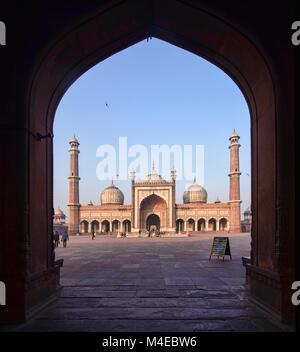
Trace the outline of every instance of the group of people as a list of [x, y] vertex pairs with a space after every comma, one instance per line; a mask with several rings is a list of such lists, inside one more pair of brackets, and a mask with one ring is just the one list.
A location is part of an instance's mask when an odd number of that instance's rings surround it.
[[148, 237], [156, 237], [154, 236], [158, 237], [162, 237], [163, 234], [165, 234], [161, 231], [157, 231], [159, 230], [152, 229], [152, 230], [148, 232]]
[[[61, 239], [63, 243], [63, 247], [66, 248], [67, 246], [67, 242], [69, 239], [69, 237], [67, 232], [66, 230], [62, 233], [61, 238]], [[60, 235], [57, 230], [54, 234], [53, 238], [54, 242], [54, 245], [56, 249], [59, 245], [60, 241]]]
[[[148, 237], [162, 237], [164, 234], [164, 232], [160, 231], [156, 229], [156, 231], [153, 227], [153, 229], [148, 231]], [[139, 231], [139, 237], [143, 236], [142, 235], [142, 231], [140, 229]]]

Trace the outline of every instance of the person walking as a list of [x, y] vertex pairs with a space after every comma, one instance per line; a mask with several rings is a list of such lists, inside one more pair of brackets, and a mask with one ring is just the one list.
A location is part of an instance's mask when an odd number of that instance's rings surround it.
[[69, 238], [67, 231], [65, 230], [63, 234], [62, 233], [63, 247], [66, 248], [67, 244], [67, 242]]
[[60, 240], [59, 242], [59, 234], [57, 230], [54, 235], [55, 247], [57, 248], [59, 244]]

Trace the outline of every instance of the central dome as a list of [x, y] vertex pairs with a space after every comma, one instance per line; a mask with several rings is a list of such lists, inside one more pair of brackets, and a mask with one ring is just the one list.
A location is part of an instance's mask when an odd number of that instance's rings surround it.
[[195, 178], [194, 181], [192, 185], [183, 193], [183, 202], [186, 203], [207, 203], [207, 193], [205, 189], [198, 184], [197, 184]]
[[151, 171], [146, 177], [147, 178], [144, 178], [141, 182], [145, 183], [158, 182], [166, 182], [156, 171], [154, 168], [154, 164]]
[[113, 184], [113, 180], [112, 183], [112, 184], [102, 191], [100, 198], [101, 202], [102, 205], [107, 204], [113, 204], [122, 205], [124, 201], [124, 196], [120, 189]]

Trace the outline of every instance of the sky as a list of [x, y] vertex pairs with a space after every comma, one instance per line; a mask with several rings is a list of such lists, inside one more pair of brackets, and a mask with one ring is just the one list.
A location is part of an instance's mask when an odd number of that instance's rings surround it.
[[[229, 139], [234, 130], [240, 135], [241, 207], [242, 212], [251, 204], [251, 195], [250, 114], [245, 98], [233, 80], [219, 68], [200, 57], [163, 41], [154, 38], [140, 42], [116, 54], [94, 66], [75, 81], [62, 98], [56, 112], [54, 124], [54, 207], [60, 207], [68, 216], [68, 209], [69, 141], [75, 135], [79, 142], [80, 204], [85, 205], [91, 200], [94, 205], [100, 204], [100, 194], [111, 182], [113, 167], [117, 170], [113, 174], [114, 184], [124, 192], [124, 204], [130, 204], [131, 195], [130, 178], [124, 179], [124, 170], [131, 171], [132, 166], [136, 166], [141, 154], [133, 152], [142, 151], [148, 159], [142, 161], [148, 165], [148, 172], [152, 167], [151, 151], [157, 146], [177, 146], [177, 151], [182, 152], [182, 165], [191, 165], [191, 172], [182, 171], [182, 177], [176, 181], [176, 203], [182, 203], [182, 195], [186, 187], [192, 183], [194, 174], [198, 183], [205, 188], [208, 194], [207, 202], [214, 202], [218, 196], [222, 203], [229, 201], [229, 179], [228, 175], [230, 162]], [[156, 170], [170, 180], [162, 168], [162, 157], [153, 164]], [[180, 165], [176, 163], [171, 153], [170, 168], [177, 166], [177, 173], [180, 177]], [[143, 167], [136, 167], [137, 177], [142, 178]], [[200, 151], [196, 158], [196, 148]], [[116, 162], [111, 158], [115, 154]], [[126, 141], [127, 148], [123, 149]], [[122, 148], [119, 148], [120, 139]]]

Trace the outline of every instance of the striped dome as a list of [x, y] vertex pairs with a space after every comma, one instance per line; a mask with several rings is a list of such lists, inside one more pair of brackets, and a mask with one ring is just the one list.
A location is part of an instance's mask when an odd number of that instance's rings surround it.
[[100, 198], [101, 202], [102, 205], [107, 204], [113, 204], [122, 205], [124, 201], [124, 196], [120, 189], [113, 184], [113, 181], [112, 184], [105, 189], [104, 190], [101, 194]]
[[183, 193], [183, 201], [185, 204], [188, 203], [207, 203], [207, 193], [205, 189], [198, 184], [197, 183], [195, 179], [192, 185]]

